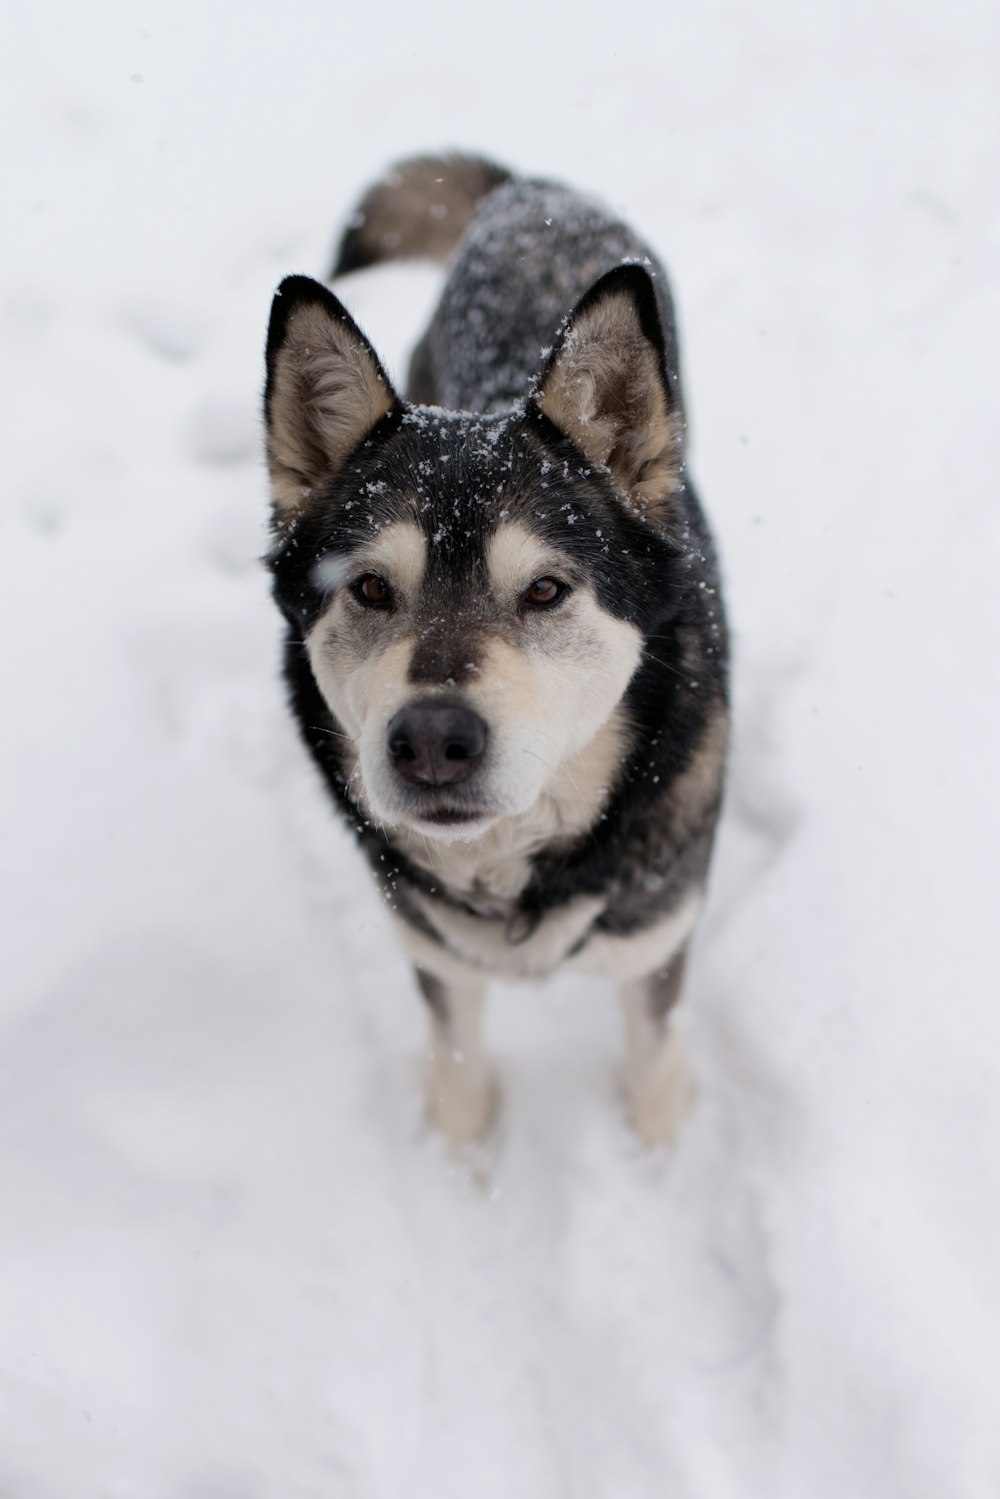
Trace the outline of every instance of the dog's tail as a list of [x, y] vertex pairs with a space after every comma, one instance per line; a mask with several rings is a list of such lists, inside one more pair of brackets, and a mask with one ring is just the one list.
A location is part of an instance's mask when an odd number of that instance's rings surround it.
[[458, 244], [483, 198], [513, 177], [510, 172], [482, 158], [458, 154], [413, 157], [397, 164], [365, 193], [343, 234], [330, 275], [334, 277], [386, 261], [417, 258], [443, 261]]

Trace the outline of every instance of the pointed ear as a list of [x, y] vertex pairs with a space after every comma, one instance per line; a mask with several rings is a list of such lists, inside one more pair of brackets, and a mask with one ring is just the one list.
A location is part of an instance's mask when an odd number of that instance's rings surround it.
[[311, 491], [335, 474], [377, 423], [398, 405], [398, 398], [370, 345], [337, 298], [319, 283], [305, 276], [293, 276], [283, 279], [273, 300], [267, 339], [265, 409], [268, 461], [276, 518], [286, 521], [299, 511]]
[[664, 509], [681, 484], [683, 463], [683, 420], [665, 368], [663, 333], [651, 277], [639, 264], [622, 264], [600, 278], [578, 304], [561, 329], [555, 345], [539, 375], [534, 394], [535, 405], [596, 465], [606, 467], [621, 490], [642, 508], [654, 514]]

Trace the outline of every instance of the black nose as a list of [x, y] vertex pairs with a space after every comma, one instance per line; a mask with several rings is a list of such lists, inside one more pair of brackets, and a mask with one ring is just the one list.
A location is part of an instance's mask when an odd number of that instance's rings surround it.
[[479, 716], [466, 707], [454, 703], [429, 700], [409, 705], [396, 714], [387, 728], [387, 752], [400, 775], [408, 781], [428, 785], [452, 784], [468, 779], [482, 759], [487, 739], [487, 726]]

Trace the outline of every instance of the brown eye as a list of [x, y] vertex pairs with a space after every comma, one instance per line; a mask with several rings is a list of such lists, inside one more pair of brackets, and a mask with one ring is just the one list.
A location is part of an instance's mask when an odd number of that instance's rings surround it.
[[392, 598], [391, 589], [385, 580], [377, 574], [367, 574], [362, 577], [355, 586], [355, 592], [362, 602], [372, 607], [385, 608], [391, 604]]
[[550, 576], [545, 576], [535, 580], [526, 591], [524, 596], [525, 602], [534, 607], [545, 607], [556, 603], [566, 591], [565, 586], [556, 579]]

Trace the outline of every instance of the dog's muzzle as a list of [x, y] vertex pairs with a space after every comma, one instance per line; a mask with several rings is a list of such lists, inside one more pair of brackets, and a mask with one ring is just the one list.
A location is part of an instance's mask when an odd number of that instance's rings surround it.
[[386, 744], [388, 756], [397, 773], [408, 783], [425, 786], [453, 785], [467, 780], [482, 763], [489, 733], [486, 723], [470, 709], [453, 701], [426, 700], [409, 704], [397, 713], [388, 725]]

